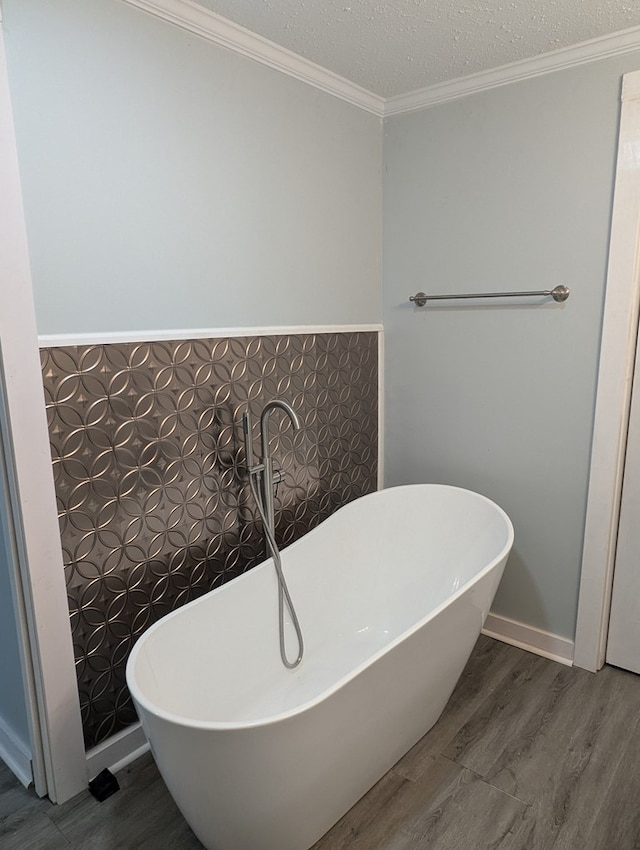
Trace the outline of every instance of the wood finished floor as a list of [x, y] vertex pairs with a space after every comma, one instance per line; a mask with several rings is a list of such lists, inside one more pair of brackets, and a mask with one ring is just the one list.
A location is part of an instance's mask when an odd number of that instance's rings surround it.
[[[595, 675], [549, 661], [482, 636], [449, 703], [437, 725], [403, 758], [314, 846], [313, 850], [408, 850], [423, 848], [445, 850], [640, 850], [640, 677], [609, 667]], [[121, 790], [101, 804], [85, 792], [59, 808], [25, 790], [0, 762], [0, 849], [13, 850], [203, 850], [174, 805], [148, 754], [118, 774]]]

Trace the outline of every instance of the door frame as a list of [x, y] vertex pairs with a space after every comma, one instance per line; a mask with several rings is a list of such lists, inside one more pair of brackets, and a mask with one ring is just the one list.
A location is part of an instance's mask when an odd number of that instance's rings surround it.
[[23, 652], [30, 656], [24, 678], [33, 686], [30, 722], [33, 736], [34, 768], [39, 769], [37, 793], [46, 794], [55, 802], [63, 802], [85, 788], [87, 771], [60, 540], [45, 406], [17, 151], [10, 96], [0, 8], [0, 292], [3, 298], [0, 313], [0, 352], [7, 421], [3, 438], [8, 459], [11, 506], [16, 540], [17, 565], [13, 585], [19, 595], [18, 614], [22, 612]]
[[600, 359], [598, 377], [576, 634], [574, 665], [596, 672], [604, 665], [605, 658], [630, 408], [640, 311], [640, 92], [640, 70], [623, 76], [621, 95], [621, 114]]

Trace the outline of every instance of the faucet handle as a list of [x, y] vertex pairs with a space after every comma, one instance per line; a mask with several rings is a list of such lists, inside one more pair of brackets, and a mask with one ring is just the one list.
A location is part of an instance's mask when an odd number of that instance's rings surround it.
[[253, 448], [251, 420], [248, 408], [242, 415], [242, 422], [245, 450], [245, 456], [247, 469], [250, 473], [253, 466], [254, 457]]

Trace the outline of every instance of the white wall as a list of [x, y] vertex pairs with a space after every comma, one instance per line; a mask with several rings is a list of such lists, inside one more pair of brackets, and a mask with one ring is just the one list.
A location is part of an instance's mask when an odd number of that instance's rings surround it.
[[380, 316], [381, 120], [337, 99], [114, 0], [3, 0], [5, 40], [18, 147], [39, 334], [122, 330], [380, 322]]
[[[496, 613], [569, 638], [574, 635], [617, 140], [620, 83], [623, 72], [640, 67], [640, 55], [634, 54], [512, 85], [387, 121], [385, 131], [383, 213], [387, 408], [385, 465], [388, 484], [418, 480], [444, 481], [479, 490], [502, 504], [515, 524], [515, 548], [493, 608]], [[571, 287], [569, 302], [536, 306], [519, 301], [451, 302], [417, 310], [406, 299], [417, 290], [440, 293], [550, 289], [559, 283]]]

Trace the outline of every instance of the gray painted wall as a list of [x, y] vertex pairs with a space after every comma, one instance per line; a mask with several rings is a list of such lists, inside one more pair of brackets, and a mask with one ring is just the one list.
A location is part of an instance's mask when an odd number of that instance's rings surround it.
[[381, 318], [380, 259], [382, 129], [380, 120], [335, 98], [114, 0], [3, 0], [3, 9], [8, 68], [14, 110], [39, 334], [152, 329], [379, 322]]
[[[621, 74], [640, 68], [640, 55], [635, 54], [519, 83], [388, 121], [385, 127], [383, 211], [384, 321], [386, 340], [386, 471], [388, 484], [421, 480], [447, 482], [478, 490], [501, 503], [515, 524], [515, 548], [494, 606], [495, 612], [573, 639], [575, 627], [616, 152]], [[444, 303], [419, 310], [407, 304], [407, 296], [419, 290], [435, 293], [553, 288], [559, 283], [572, 288], [566, 304], [502, 301]]]

